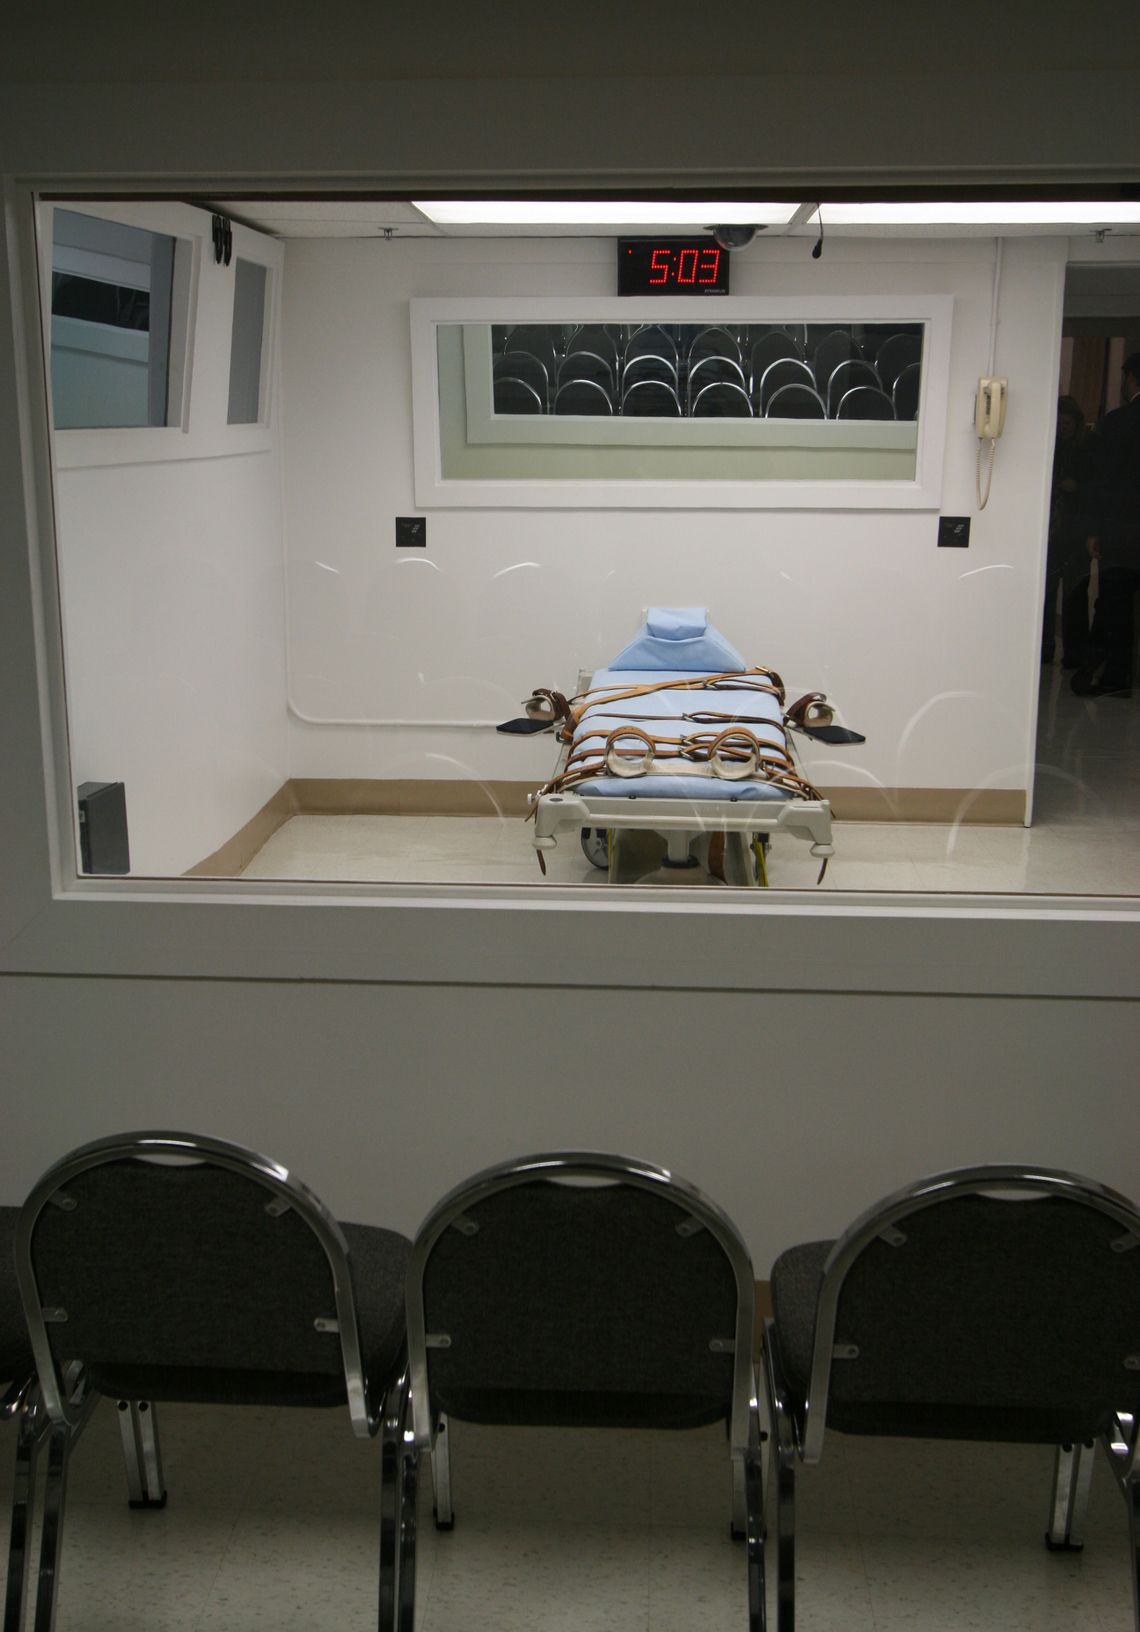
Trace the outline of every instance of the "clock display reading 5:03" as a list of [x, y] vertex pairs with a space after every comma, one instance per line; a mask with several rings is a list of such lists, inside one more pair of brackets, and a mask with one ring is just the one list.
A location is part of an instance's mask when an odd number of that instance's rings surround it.
[[729, 255], [707, 239], [694, 240], [624, 239], [618, 243], [618, 295], [671, 294], [728, 294]]

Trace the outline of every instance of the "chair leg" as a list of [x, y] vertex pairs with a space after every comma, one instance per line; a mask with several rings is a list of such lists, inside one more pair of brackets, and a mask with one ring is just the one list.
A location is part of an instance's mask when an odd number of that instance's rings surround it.
[[1044, 1543], [1050, 1551], [1080, 1551], [1083, 1547], [1084, 1526], [1087, 1510], [1094, 1452], [1094, 1444], [1058, 1445], [1055, 1455], [1050, 1520]]
[[764, 1560], [765, 1530], [765, 1498], [758, 1403], [754, 1398], [750, 1413], [749, 1449], [744, 1466], [747, 1513], [747, 1556], [749, 1632], [766, 1632], [766, 1586]]
[[40, 1560], [34, 1616], [34, 1632], [54, 1632], [67, 1480], [71, 1450], [76, 1434], [69, 1424], [52, 1424], [48, 1445], [48, 1463], [44, 1489]]
[[451, 1530], [454, 1525], [448, 1422], [446, 1415], [441, 1412], [437, 1420], [436, 1433], [431, 1453], [431, 1462], [435, 1523], [438, 1530]]
[[33, 1385], [24, 1402], [19, 1419], [13, 1492], [9, 1551], [3, 1627], [4, 1632], [21, 1632], [25, 1624], [28, 1574], [28, 1557], [34, 1518], [35, 1480], [37, 1454], [47, 1425], [47, 1419], [37, 1387]]
[[[412, 1434], [405, 1434], [402, 1455], [400, 1549], [398, 1569], [398, 1632], [413, 1632], [415, 1608], [415, 1580], [418, 1474], [419, 1462], [417, 1449], [412, 1441]], [[408, 1422], [410, 1428], [410, 1411]]]
[[1136, 1632], [1140, 1632], [1140, 1473], [1135, 1477], [1124, 1481], [1123, 1490], [1128, 1509], [1131, 1581], [1132, 1585], [1134, 1616]]
[[794, 1632], [795, 1620], [795, 1490], [796, 1456], [790, 1420], [782, 1409], [777, 1412], [777, 1617], [778, 1632]]
[[793, 1427], [778, 1359], [772, 1322], [765, 1323], [763, 1355], [775, 1456], [777, 1499], [777, 1632], [794, 1632], [795, 1618], [795, 1492], [796, 1450]]
[[404, 1403], [405, 1379], [389, 1390], [385, 1401], [381, 1430], [380, 1555], [378, 1632], [396, 1632], [397, 1625], [401, 1478], [401, 1458], [404, 1421]]
[[157, 1417], [152, 1402], [144, 1400], [118, 1400], [119, 1424], [128, 1484], [129, 1506], [133, 1508], [164, 1508], [167, 1500], [158, 1436]]

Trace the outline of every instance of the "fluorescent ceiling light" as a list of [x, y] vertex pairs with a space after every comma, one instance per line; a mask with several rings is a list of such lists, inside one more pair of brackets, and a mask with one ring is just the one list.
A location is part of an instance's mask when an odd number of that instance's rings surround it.
[[822, 213], [825, 226], [962, 225], [1018, 225], [1081, 224], [1105, 226], [1140, 222], [1140, 203], [1072, 201], [1068, 202], [976, 202], [883, 203], [852, 204], [823, 203]]
[[677, 202], [670, 200], [647, 201], [495, 200], [482, 199], [461, 201], [415, 200], [415, 207], [437, 225], [670, 225], [707, 228], [713, 225], [782, 225], [789, 221], [798, 206], [767, 202]]

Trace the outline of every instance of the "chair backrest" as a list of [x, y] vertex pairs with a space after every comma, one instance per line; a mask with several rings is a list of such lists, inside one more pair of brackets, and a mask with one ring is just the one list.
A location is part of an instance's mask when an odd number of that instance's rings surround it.
[[753, 416], [752, 404], [747, 392], [742, 384], [724, 380], [719, 380], [700, 387], [692, 400], [691, 413], [693, 417], [723, 417], [740, 418]]
[[735, 1452], [747, 1444], [754, 1287], [748, 1251], [728, 1217], [697, 1190], [663, 1169], [617, 1156], [593, 1153], [552, 1153], [501, 1164], [475, 1176], [445, 1197], [425, 1220], [413, 1245], [407, 1280], [409, 1348], [417, 1443], [428, 1446], [434, 1418], [441, 1410], [465, 1420], [542, 1425], [681, 1427], [725, 1419]]
[[583, 378], [571, 378], [561, 383], [555, 395], [553, 413], [561, 415], [611, 415], [613, 411], [612, 399], [606, 388], [595, 380]]
[[844, 394], [857, 386], [879, 387], [879, 377], [873, 366], [861, 359], [850, 359], [837, 364], [827, 381], [825, 398], [829, 417], [835, 417], [837, 408]]
[[826, 391], [831, 375], [840, 362], [862, 357], [860, 347], [850, 332], [840, 329], [833, 329], [819, 339], [812, 356], [812, 367], [817, 388], [822, 392]]
[[616, 371], [619, 358], [622, 348], [614, 331], [603, 325], [592, 324], [579, 327], [568, 340], [567, 352], [589, 352], [601, 356], [610, 364], [611, 370]]
[[894, 420], [895, 412], [890, 396], [876, 386], [860, 384], [846, 390], [839, 396], [834, 415], [836, 419], [871, 420], [875, 421]]
[[895, 380], [892, 390], [892, 398], [896, 418], [900, 420], [912, 420], [917, 418], [921, 380], [921, 363], [913, 362], [904, 367]]
[[629, 358], [622, 367], [622, 386], [623, 394], [634, 384], [646, 381], [664, 382], [676, 390], [678, 379], [676, 366], [667, 355], [646, 352], [641, 352]]
[[16, 1270], [45, 1402], [52, 1419], [77, 1421], [67, 1372], [80, 1363], [92, 1387], [121, 1397], [317, 1405], [347, 1402], [356, 1433], [373, 1433], [378, 1422], [369, 1401], [344, 1234], [330, 1211], [285, 1168], [242, 1147], [188, 1133], [128, 1133], [86, 1145], [54, 1165], [35, 1186], [21, 1212], [16, 1234]]
[[846, 1431], [1058, 1443], [1089, 1440], [1106, 1431], [1119, 1411], [1140, 1412], [1140, 1213], [1127, 1199], [1091, 1181], [1051, 1170], [993, 1166], [940, 1174], [898, 1192], [862, 1215], [835, 1244], [827, 1258], [818, 1300], [803, 1444], [805, 1460], [818, 1457], [825, 1423]]
[[540, 358], [551, 377], [556, 372], [559, 350], [556, 346], [554, 332], [550, 326], [536, 325], [519, 325], [510, 331], [504, 342], [504, 353], [523, 351]]
[[802, 385], [814, 391], [814, 376], [807, 364], [797, 359], [783, 358], [766, 366], [762, 372], [756, 392], [756, 408], [759, 413], [766, 414], [771, 397], [777, 391], [790, 384]]
[[704, 358], [718, 356], [729, 359], [740, 365], [742, 360], [739, 342], [734, 335], [721, 326], [712, 326], [698, 332], [693, 338], [689, 346], [687, 357], [690, 368]]
[[709, 354], [690, 364], [687, 383], [687, 399], [691, 410], [697, 395], [706, 386], [717, 381], [730, 382], [746, 390], [746, 379], [742, 366], [735, 360], [720, 354]]
[[535, 385], [522, 379], [508, 375], [496, 375], [493, 384], [493, 411], [498, 414], [515, 414], [536, 415], [545, 413], [544, 401]]
[[906, 332], [901, 332], [889, 336], [883, 340], [876, 354], [876, 362], [883, 388], [890, 392], [904, 368], [921, 360], [922, 340], [920, 335]]
[[757, 385], [764, 371], [770, 364], [787, 359], [802, 361], [802, 349], [797, 341], [783, 331], [771, 331], [752, 342], [750, 350], [750, 371], [753, 388]]
[[659, 379], [649, 378], [634, 381], [623, 393], [621, 408], [622, 414], [634, 417], [681, 417], [681, 406], [676, 392], [672, 385]]
[[615, 383], [615, 372], [608, 359], [596, 353], [573, 349], [559, 363], [557, 378], [559, 384], [572, 380], [587, 379], [599, 384], [608, 394], [612, 394]]
[[676, 343], [671, 334], [660, 325], [646, 325], [636, 330], [629, 338], [625, 345], [624, 358], [627, 365], [636, 357], [646, 354], [661, 355], [671, 361], [675, 371], [678, 363], [678, 356]]
[[826, 408], [822, 398], [809, 384], [791, 383], [780, 387], [767, 398], [766, 417], [812, 420], [822, 420], [826, 418]]
[[521, 350], [505, 353], [493, 360], [493, 378], [508, 377], [524, 380], [537, 391], [544, 404], [549, 400], [550, 375], [546, 365], [536, 356]]

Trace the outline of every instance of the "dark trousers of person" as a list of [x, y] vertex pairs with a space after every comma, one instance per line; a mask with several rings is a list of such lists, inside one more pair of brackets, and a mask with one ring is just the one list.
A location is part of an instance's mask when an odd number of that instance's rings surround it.
[[1050, 663], [1054, 658], [1057, 592], [1061, 588], [1061, 634], [1063, 661], [1066, 668], [1075, 668], [1085, 662], [1089, 640], [1088, 595], [1089, 575], [1087, 560], [1082, 570], [1071, 559], [1067, 564], [1047, 565], [1041, 654], [1043, 662]]
[[1099, 589], [1089, 641], [1090, 656], [1103, 663], [1100, 679], [1101, 689], [1124, 690], [1132, 686], [1134, 623], [1134, 599], [1140, 584], [1140, 567], [1102, 565], [1099, 577]]

